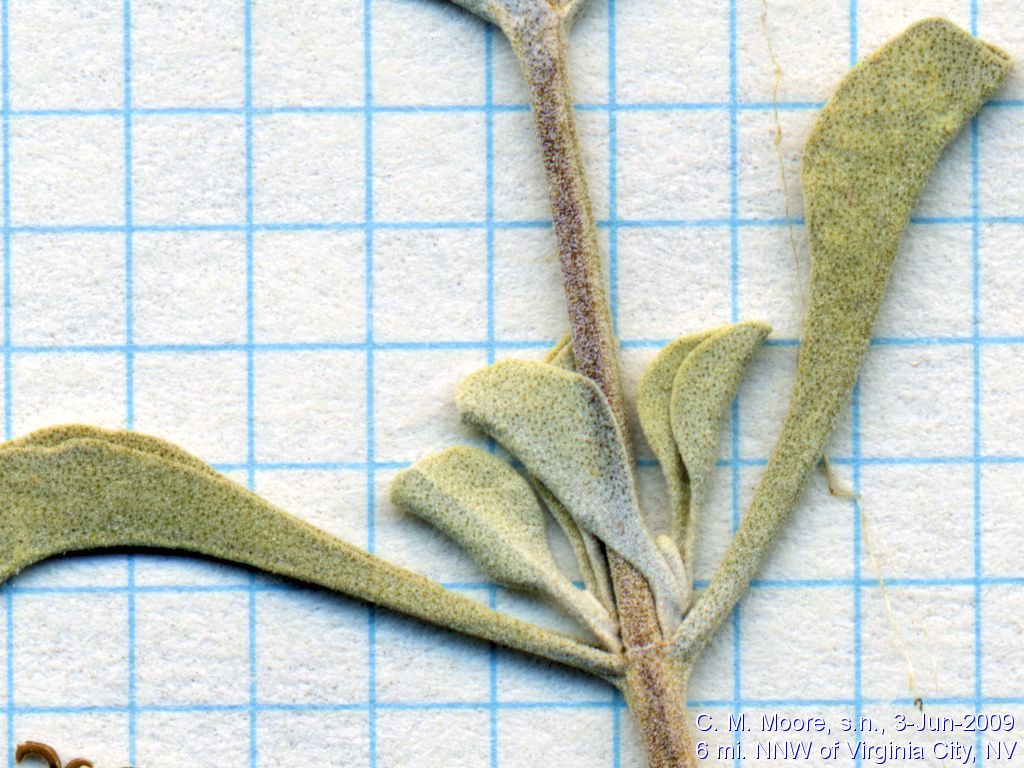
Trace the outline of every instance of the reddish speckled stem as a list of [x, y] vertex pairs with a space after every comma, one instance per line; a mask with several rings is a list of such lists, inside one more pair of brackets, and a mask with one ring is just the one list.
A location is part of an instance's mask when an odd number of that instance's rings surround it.
[[[632, 443], [625, 411], [618, 359], [618, 346], [610, 312], [592, 207], [578, 138], [566, 67], [567, 29], [560, 13], [539, 3], [523, 3], [533, 7], [504, 27], [521, 61], [531, 95], [549, 187], [550, 200], [571, 329], [576, 370], [594, 380], [608, 399], [629, 451], [632, 455]], [[625, 686], [627, 701], [637, 721], [651, 768], [689, 768], [697, 765], [685, 717], [685, 689], [667, 666], [665, 648], [651, 592], [644, 578], [617, 553], [608, 551], [624, 643], [629, 659]]]

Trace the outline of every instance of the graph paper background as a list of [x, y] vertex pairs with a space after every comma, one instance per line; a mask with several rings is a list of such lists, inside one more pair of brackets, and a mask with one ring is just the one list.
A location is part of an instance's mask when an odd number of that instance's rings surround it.
[[[6, 437], [65, 420], [131, 428], [169, 438], [291, 512], [479, 600], [566, 628], [558, 619], [492, 586], [449, 542], [388, 505], [387, 486], [397, 470], [434, 449], [479, 438], [458, 425], [452, 390], [473, 369], [509, 354], [539, 356], [565, 329], [542, 175], [515, 62], [502, 36], [455, 7], [431, 0], [195, 0], [189, 2], [0, 0], [2, 47], [3, 414]], [[840, 483], [860, 493], [860, 505], [829, 494], [818, 476], [760, 580], [712, 645], [691, 684], [693, 713], [875, 718], [883, 726], [920, 695], [929, 714], [1012, 713], [1024, 725], [1022, 670], [1024, 423], [1024, 266], [1017, 246], [1024, 231], [1024, 83], [1017, 74], [944, 156], [909, 229], [852, 407], [829, 449]], [[634, 728], [620, 698], [605, 684], [343, 599], [196, 559], [127, 554], [72, 558], [35, 567], [0, 587], [0, 760], [13, 767], [13, 744], [35, 738], [106, 767], [249, 766], [632, 767], [643, 763]], [[673, 336], [751, 316], [776, 327], [738, 398], [702, 532], [699, 578], [707, 580], [755, 484], [780, 423], [794, 366], [807, 261], [798, 178], [799, 150], [822, 103], [851, 64], [920, 16], [943, 14], [1021, 59], [1024, 54], [1024, 8], [1009, 0], [769, 0], [741, 0], [594, 0], [573, 31], [575, 90], [630, 392], [644, 364]], [[764, 29], [782, 70], [777, 107], [796, 253], [791, 248], [772, 106], [773, 69]], [[652, 510], [665, 500], [649, 451], [640, 448], [642, 484]], [[926, 747], [941, 738], [981, 747], [973, 734], [917, 736]], [[870, 551], [887, 579], [891, 613], [884, 602]], [[830, 764], [866, 765], [844, 753]]]

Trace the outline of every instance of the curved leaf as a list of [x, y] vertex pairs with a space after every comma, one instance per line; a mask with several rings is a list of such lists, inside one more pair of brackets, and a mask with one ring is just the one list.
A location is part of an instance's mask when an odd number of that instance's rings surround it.
[[397, 505], [430, 522], [454, 539], [493, 580], [513, 588], [538, 591], [550, 597], [597, 635], [605, 646], [616, 651], [621, 648], [616, 623], [595, 597], [576, 588], [560, 570], [549, 550], [543, 510], [526, 480], [502, 459], [476, 448], [458, 446], [422, 459], [398, 475], [391, 489], [391, 499]]
[[456, 393], [456, 400], [464, 419], [487, 432], [502, 444], [563, 503], [578, 524], [623, 556], [645, 577], [654, 594], [664, 632], [672, 632], [681, 619], [681, 587], [654, 542], [641, 515], [626, 449], [606, 399], [591, 379], [542, 363], [522, 360], [504, 360], [467, 377]]
[[746, 321], [716, 330], [690, 353], [680, 365], [673, 382], [670, 409], [670, 419], [675, 443], [689, 479], [689, 511], [675, 534], [685, 561], [691, 569], [696, 520], [705, 499], [710, 478], [715, 465], [722, 426], [737, 392], [747, 365], [755, 352], [770, 332], [770, 326], [762, 322]]
[[[564, 506], [536, 478], [532, 478], [539, 495], [564, 532], [573, 549], [587, 588], [600, 599], [603, 605], [614, 615], [616, 609], [608, 563], [602, 544], [593, 534], [579, 527]], [[576, 372], [571, 334], [566, 333], [549, 351], [543, 361], [547, 363], [571, 372]]]
[[64, 424], [45, 427], [21, 437], [0, 444], [0, 451], [16, 448], [37, 447], [55, 447], [72, 440], [90, 439], [152, 455], [175, 463], [197, 472], [218, 478], [222, 477], [208, 465], [183, 449], [162, 439], [131, 431], [106, 429], [90, 425], [78, 424]]
[[671, 405], [674, 379], [685, 358], [702, 342], [713, 334], [715, 330], [706, 330], [677, 339], [665, 347], [646, 368], [638, 385], [637, 406], [641, 426], [648, 443], [659, 462], [668, 487], [672, 509], [672, 535], [681, 551], [685, 537], [686, 521], [689, 517], [689, 480], [673, 435], [671, 420]]
[[[167, 548], [220, 558], [322, 586], [450, 628], [568, 664], [615, 680], [622, 665], [618, 658], [564, 636], [496, 612], [348, 544], [275, 507], [206, 467], [195, 470], [196, 458], [181, 463], [166, 456], [182, 456], [182, 450], [154, 438], [66, 426], [67, 434], [86, 429], [97, 437], [67, 439], [48, 447], [58, 433], [50, 430], [6, 445], [0, 451], [0, 582], [41, 559], [71, 551], [128, 546]], [[127, 444], [142, 445], [146, 450], [131, 449]]]
[[728, 614], [760, 566], [821, 455], [822, 446], [850, 397], [902, 234], [932, 168], [943, 149], [1007, 77], [1010, 57], [947, 21], [931, 18], [913, 25], [851, 71], [823, 109], [804, 153], [802, 176], [812, 259], [810, 295], [797, 376], [787, 418], [751, 505], [709, 587], [688, 616], [678, 644], [691, 650], [700, 646]]

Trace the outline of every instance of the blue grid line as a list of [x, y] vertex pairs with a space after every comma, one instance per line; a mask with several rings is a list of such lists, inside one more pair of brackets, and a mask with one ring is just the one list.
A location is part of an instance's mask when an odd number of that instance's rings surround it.
[[[621, 224], [618, 213], [618, 108], [616, 52], [617, 44], [615, 21], [616, 6], [613, 0], [608, 0], [607, 7], [608, 20], [607, 25], [607, 39], [608, 73], [606, 82], [608, 94], [608, 146], [609, 212], [607, 223], [609, 248], [609, 303], [611, 307], [614, 333], [618, 336], [619, 315], [617, 310], [619, 303], [619, 230]], [[598, 226], [605, 226], [604, 221]]]
[[[785, 707], [800, 710], [848, 710], [860, 701], [866, 708], [897, 704], [911, 706], [910, 698], [897, 700], [878, 698], [857, 699], [827, 698], [801, 699], [767, 698], [748, 698], [740, 701], [740, 707], [765, 709]], [[532, 711], [609, 711], [614, 722], [618, 722], [623, 708], [613, 701], [570, 702], [552, 700], [524, 702], [502, 702], [496, 706], [501, 712]], [[487, 712], [493, 705], [488, 702], [455, 702], [437, 701], [428, 703], [383, 702], [376, 705], [379, 710], [392, 712]], [[367, 704], [320, 703], [292, 705], [288, 704], [261, 703], [256, 710], [260, 713], [287, 713], [291, 714], [367, 712]], [[247, 713], [250, 708], [245, 704], [184, 704], [180, 705], [140, 705], [139, 711], [146, 714], [196, 714]], [[125, 707], [96, 705], [76, 706], [26, 706], [16, 708], [19, 715], [123, 715]], [[936, 707], [971, 707], [977, 702], [971, 697], [929, 698], [929, 705]], [[690, 709], [723, 708], [733, 703], [731, 699], [690, 699]], [[1024, 697], [992, 697], [985, 702], [995, 707], [1018, 707], [1024, 705]], [[614, 739], [614, 747], [619, 748], [619, 739]], [[13, 752], [8, 763], [13, 764]]]
[[[465, 114], [493, 112], [505, 114], [530, 112], [530, 104], [493, 104], [491, 108], [481, 104], [447, 105], [424, 103], [413, 105], [375, 105], [369, 110], [375, 114]], [[590, 112], [711, 111], [729, 111], [731, 104], [714, 102], [640, 103], [621, 103], [615, 104], [582, 102], [574, 105], [577, 111]], [[132, 116], [177, 116], [181, 117], [242, 116], [248, 111], [243, 107], [165, 107], [161, 108], [137, 108], [132, 110]], [[259, 116], [289, 115], [342, 114], [361, 115], [367, 113], [365, 108], [353, 105], [325, 105], [321, 106], [253, 107], [252, 114]], [[29, 119], [45, 117], [73, 118], [92, 117], [119, 117], [123, 114], [120, 109], [41, 109], [11, 110], [11, 117], [15, 119]], [[779, 102], [780, 108], [795, 110], [812, 110], [821, 108], [824, 102]], [[745, 111], [769, 110], [772, 105], [768, 102], [738, 102], [736, 108]]]
[[[127, 429], [133, 429], [135, 417], [134, 400], [134, 332], [133, 169], [132, 118], [132, 55], [131, 0], [123, 0], [122, 7], [123, 95], [122, 112], [124, 139], [124, 222], [125, 356], [125, 425]], [[135, 763], [137, 754], [137, 671], [135, 577], [135, 555], [129, 554], [125, 559], [126, 566], [127, 642], [128, 757], [130, 763]]]
[[[608, 247], [610, 292], [609, 301], [612, 313], [614, 332], [618, 338], [619, 276], [619, 214], [618, 197], [619, 193], [618, 176], [619, 170], [618, 119], [618, 39], [616, 23], [617, 6], [615, 0], [607, 0], [607, 54], [608, 64], [607, 81], [609, 158], [608, 173], [609, 184], [608, 205]], [[612, 721], [612, 768], [621, 768], [622, 711], [625, 705], [624, 698], [618, 689], [612, 688], [610, 698]]]
[[[863, 644], [862, 589], [856, 588], [852, 590], [854, 619], [853, 634], [853, 685], [853, 715], [856, 726], [854, 733], [858, 738], [862, 738], [861, 727], [864, 708], [863, 683]], [[851, 401], [852, 415], [853, 493], [860, 494], [860, 380], [854, 384]], [[852, 506], [853, 522], [853, 571], [856, 581], [861, 582], [862, 537], [861, 522], [861, 510], [859, 498], [855, 496]], [[858, 62], [858, 17], [857, 0], [850, 0], [849, 11], [849, 61], [851, 68]], [[859, 768], [863, 763], [863, 757], [858, 754], [853, 764]]]
[[[733, 108], [729, 102], [702, 101], [698, 102], [659, 102], [655, 103], [633, 102], [580, 102], [575, 105], [577, 111], [590, 112], [716, 111], [726, 112]], [[417, 114], [482, 113], [488, 111], [487, 106], [474, 104], [456, 105], [426, 103], [407, 105], [375, 104], [370, 111], [376, 114]], [[326, 105], [253, 107], [251, 113], [256, 116], [336, 114], [363, 115], [367, 110], [361, 105]], [[140, 107], [131, 109], [131, 116], [244, 116], [247, 110], [243, 107], [192, 107]], [[84, 117], [122, 117], [123, 111], [117, 108], [68, 108], [64, 109], [12, 109], [9, 114], [12, 119], [27, 119], [45, 117], [79, 118]], [[783, 111], [818, 110], [824, 106], [825, 101], [777, 101], [777, 107]], [[738, 100], [734, 109], [745, 112], [773, 110], [776, 104], [770, 101], [748, 101]], [[494, 103], [491, 108], [494, 113], [526, 113], [531, 109], [527, 103], [513, 104]], [[1024, 100], [995, 98], [986, 103], [986, 108], [1015, 109], [1024, 106]]]
[[137, 675], [136, 608], [135, 555], [129, 555], [126, 559], [126, 586], [125, 590], [127, 605], [127, 670], [128, 686], [127, 697], [128, 701], [127, 712], [128, 716], [129, 756], [129, 762], [135, 763], [137, 754], [137, 722], [139, 709], [137, 702]]
[[[146, 594], [248, 594], [253, 591], [260, 593], [289, 593], [299, 589], [319, 590], [319, 587], [291, 581], [284, 577], [258, 576], [269, 580], [262, 582], [258, 580], [253, 588], [246, 584], [194, 585], [151, 585], [82, 587], [74, 586], [41, 586], [37, 587], [12, 585], [7, 591], [13, 594], [37, 595], [128, 594], [129, 590], [136, 595]], [[879, 587], [879, 581], [873, 577], [854, 576], [849, 578], [811, 578], [799, 577], [768, 579], [753, 579], [751, 589], [777, 589], [781, 588], [804, 589], [874, 589]], [[906, 577], [886, 579], [886, 585], [893, 587], [935, 588], [958, 587], [972, 588], [979, 583], [978, 577], [972, 575], [959, 577]], [[464, 591], [475, 590], [487, 592], [493, 588], [493, 583], [488, 581], [439, 581], [440, 585], [446, 589]], [[980, 578], [982, 586], [1024, 586], [1024, 576], [989, 576]], [[708, 587], [709, 580], [697, 579], [694, 585], [699, 588]], [[202, 555], [182, 554], [183, 558], [202, 560]]]
[[850, 69], [858, 63], [858, 0], [849, 0], [849, 58], [848, 65]]
[[[557, 700], [521, 702], [516, 701], [502, 702], [495, 705], [489, 701], [469, 702], [443, 701], [419, 702], [381, 702], [376, 705], [379, 709], [387, 711], [467, 711], [486, 712], [494, 707], [503, 711], [516, 711], [554, 709], [561, 710], [617, 710], [617, 705], [610, 701], [569, 702]], [[249, 704], [175, 704], [171, 705], [140, 705], [139, 710], [145, 713], [245, 713], [250, 711]], [[367, 704], [324, 703], [294, 704], [260, 703], [258, 712], [281, 712], [294, 713], [317, 712], [367, 712]], [[113, 705], [65, 705], [61, 706], [27, 706], [18, 708], [19, 714], [123, 714], [126, 708]]]
[[[248, 463], [215, 463], [211, 465], [217, 472], [244, 472], [254, 465], [256, 472], [331, 471], [390, 471], [404, 469], [412, 462], [382, 461], [370, 463], [357, 461], [343, 462], [308, 461], [287, 463], [259, 462], [252, 466]], [[885, 466], [898, 466], [971, 465], [978, 463], [986, 465], [1024, 464], [1024, 457], [1016, 456], [948, 457], [862, 457], [856, 459], [838, 456], [829, 458], [832, 465]], [[715, 466], [722, 468], [747, 467], [762, 468], [767, 465], [767, 459], [719, 459]], [[652, 460], [637, 461], [639, 467], [651, 467], [657, 464]]]
[[[737, 11], [736, 0], [730, 0], [728, 12], [729, 38], [729, 180], [730, 218], [729, 230], [730, 238], [730, 320], [735, 323], [739, 317], [739, 181], [738, 68]], [[733, 700], [731, 708], [734, 715], [740, 715], [743, 697], [742, 662], [743, 657], [742, 634], [743, 608], [738, 603], [732, 610], [732, 648]], [[734, 536], [739, 527], [741, 515], [740, 496], [741, 477], [739, 466], [732, 468], [731, 529]], [[739, 425], [741, 416], [738, 401], [734, 400], [732, 407], [733, 449], [733, 458], [739, 460]], [[738, 750], [733, 762], [735, 768], [739, 768], [741, 757]]]
[[133, 192], [132, 97], [131, 0], [123, 0], [123, 48], [124, 62], [123, 83], [124, 167], [124, 201], [125, 273], [125, 376], [126, 408], [125, 425], [128, 430], [134, 428], [134, 301], [133, 236], [134, 229]]
[[[593, 112], [703, 111], [727, 111], [733, 108], [730, 103], [709, 101], [693, 102], [660, 102], [654, 103], [613, 101], [608, 103], [598, 102], [581, 102], [575, 105], [578, 111]], [[485, 105], [442, 105], [426, 103], [410, 105], [373, 104], [371, 112], [381, 114], [468, 113], [489, 111]], [[132, 116], [218, 116], [245, 115], [245, 107], [168, 107], [146, 108], [140, 107], [131, 109]], [[263, 116], [305, 114], [346, 114], [361, 115], [367, 111], [363, 106], [323, 105], [300, 106], [252, 107], [252, 115]], [[105, 109], [16, 109], [9, 111], [13, 119], [45, 117], [121, 117], [122, 111], [115, 108]], [[819, 110], [824, 106], [825, 101], [777, 101], [777, 108], [784, 111]], [[734, 108], [741, 111], [772, 111], [776, 104], [770, 101], [748, 101], [738, 100]], [[528, 103], [509, 104], [494, 103], [490, 109], [496, 113], [524, 113], [530, 110]], [[995, 98], [986, 103], [986, 108], [1013, 109], [1024, 106], [1024, 100]]]
[[[484, 29], [484, 115], [485, 142], [486, 234], [485, 271], [486, 275], [487, 357], [488, 364], [495, 362], [495, 226], [494, 118], [493, 85], [493, 40], [495, 33], [495, 27], [488, 23]], [[489, 756], [491, 768], [499, 768], [499, 733], [498, 710], [499, 703], [498, 678], [498, 646], [491, 641], [488, 648], [488, 686], [489, 696], [488, 707], [490, 747]], [[497, 586], [491, 582], [488, 587], [488, 605], [493, 610], [497, 609]]]
[[[982, 541], [981, 468], [981, 415], [980, 408], [982, 388], [980, 327], [981, 323], [980, 290], [980, 207], [979, 183], [980, 177], [978, 119], [975, 115], [970, 124], [971, 145], [972, 263], [972, 329], [975, 341], [972, 352], [973, 374], [972, 445], [975, 460], [973, 478], [974, 548], [974, 566], [976, 582], [974, 593], [974, 672], [975, 714], [979, 714], [984, 704], [983, 669], [982, 665], [983, 641]], [[971, 0], [970, 9], [971, 34], [977, 35], [978, 8], [977, 0]], [[985, 760], [981, 748], [982, 738], [980, 732], [974, 742], [982, 766]]]
[[[363, 0], [364, 130], [365, 239], [366, 263], [365, 321], [367, 346], [366, 357], [366, 444], [367, 462], [371, 469], [367, 473], [367, 548], [370, 553], [375, 553], [375, 538], [376, 476], [372, 467], [375, 461], [375, 398], [374, 394], [375, 348], [374, 317], [374, 247], [373, 143], [372, 18], [372, 0]], [[376, 637], [377, 610], [373, 605], [367, 605], [368, 690], [368, 747], [370, 768], [377, 768], [377, 708]]]
[[[76, 345], [11, 345], [9, 352], [12, 357], [54, 354], [106, 355], [111, 354], [123, 355], [130, 351], [136, 354], [189, 354], [243, 352], [259, 353], [313, 351], [364, 352], [371, 348], [364, 342], [298, 342], [294, 343], [272, 342], [248, 344], [244, 343], [225, 342], [207, 344], [177, 343], [124, 345], [120, 344]], [[397, 351], [488, 350], [548, 349], [555, 343], [554, 339], [537, 340], [523, 339], [496, 340], [492, 342], [485, 340], [453, 340], [377, 342], [371, 346], [377, 352]], [[973, 347], [976, 342], [984, 346], [1015, 346], [1024, 344], [1024, 336], [999, 336], [957, 337], [884, 337], [872, 339], [871, 346], [908, 347], [949, 347], [956, 346]], [[634, 338], [620, 344], [625, 349], [660, 349], [673, 340], [662, 338]], [[781, 337], [765, 340], [763, 347], [793, 347], [799, 344], [798, 338]]]
[[[255, 333], [254, 161], [253, 142], [253, 75], [252, 42], [253, 33], [251, 0], [243, 0], [244, 114], [245, 156], [245, 226], [246, 354], [246, 395], [248, 486], [251, 491], [256, 491], [256, 458], [255, 353], [254, 349]], [[249, 768], [258, 768], [258, 717], [257, 654], [258, 631], [257, 578], [251, 571], [247, 576], [248, 607], [248, 624], [247, 628], [249, 684], [248, 688]]]
[[14, 745], [14, 715], [15, 711], [14, 698], [14, 629], [13, 594], [10, 589], [5, 588], [3, 592], [4, 596], [6, 620], [5, 642], [6, 646], [6, 683], [5, 687], [6, 701], [5, 705], [6, 717], [7, 752], [6, 765], [10, 768], [14, 768], [14, 756], [13, 751], [10, 747]]
[[[2, 60], [0, 76], [0, 98], [2, 105], [3, 221], [4, 359], [4, 421], [5, 441], [12, 438], [11, 377], [11, 340], [10, 239], [10, 136], [9, 109], [10, 105], [8, 0], [0, 0], [0, 56]], [[0, 592], [4, 597], [6, 629], [4, 638], [6, 662], [5, 708], [6, 718], [7, 756], [5, 762], [7, 768], [14, 768], [14, 754], [11, 748], [15, 742], [14, 721], [14, 623], [13, 596], [8, 582], [0, 586]]]
[[[980, 207], [979, 192], [979, 149], [978, 120], [975, 116], [970, 123], [971, 147], [971, 176], [973, 221], [971, 230], [972, 242], [972, 327], [975, 340], [972, 352], [972, 391], [973, 397], [972, 420], [972, 445], [974, 457], [973, 487], [973, 539], [974, 569], [976, 582], [974, 590], [974, 671], [975, 714], [979, 714], [984, 706], [982, 667], [983, 633], [982, 622], [983, 595], [981, 583], [982, 571], [981, 450], [981, 419], [980, 406], [982, 389], [981, 374], [981, 347], [979, 336], [981, 318], [980, 301], [980, 225], [977, 219]], [[977, 17], [976, 3], [972, 2], [971, 22], [973, 31], [976, 27]], [[982, 765], [984, 758], [981, 748], [981, 733], [974, 743]]]
[[[492, 221], [377, 221], [373, 222], [351, 221], [319, 222], [255, 222], [250, 227], [257, 232], [363, 231], [368, 227], [379, 230], [484, 230], [489, 226], [503, 230], [526, 229], [552, 229], [551, 222], [542, 220], [496, 220]], [[758, 219], [737, 217], [732, 218], [662, 219], [630, 219], [600, 220], [596, 222], [599, 229], [622, 228], [750, 228], [787, 227], [789, 223], [783, 218]], [[127, 228], [122, 224], [75, 224], [71, 225], [12, 225], [8, 232], [17, 235], [37, 235], [122, 233]], [[133, 223], [132, 231], [151, 233], [247, 232], [251, 225], [243, 223], [199, 223], [145, 224]], [[920, 225], [941, 225], [974, 224], [974, 216], [934, 216], [930, 217], [912, 217], [909, 222]], [[985, 225], [1024, 225], [1024, 216], [992, 215], [977, 218], [978, 222]], [[804, 220], [798, 217], [792, 219], [793, 226], [804, 226]]]
[[2, 72], [0, 78], [3, 117], [2, 128], [3, 180], [3, 279], [4, 301], [4, 415], [5, 441], [13, 438], [11, 386], [12, 379], [11, 360], [12, 323], [11, 310], [11, 256], [10, 173], [10, 84], [8, 0], [1, 0], [0, 5], [0, 33], [2, 48]]
[[[291, 106], [257, 107], [247, 110], [243, 107], [182, 107], [132, 108], [131, 117], [190, 116], [202, 117], [217, 116], [244, 116], [248, 110], [253, 116], [345, 114], [362, 115], [367, 111], [363, 106], [322, 105], [318, 106]], [[686, 111], [715, 111], [726, 112], [734, 109], [744, 112], [772, 111], [776, 105], [769, 101], [740, 101], [734, 106], [727, 102], [669, 102], [647, 103], [638, 102], [592, 103], [581, 102], [575, 105], [577, 111], [620, 113]], [[495, 113], [527, 113], [530, 108], [528, 104], [494, 104], [489, 108], [484, 105], [443, 105], [424, 103], [413, 105], [374, 105], [370, 111], [376, 114], [417, 114], [484, 113], [489, 110]], [[115, 108], [93, 109], [13, 109], [8, 113], [11, 119], [105, 117], [122, 117], [123, 110]], [[777, 108], [784, 111], [807, 111], [820, 110], [825, 104], [821, 101], [778, 101]], [[1017, 109], [1024, 106], [1024, 100], [1004, 99], [993, 99], [986, 103], [986, 109]]]
[[495, 361], [495, 339], [496, 335], [495, 298], [496, 285], [495, 268], [495, 184], [494, 157], [494, 115], [493, 90], [493, 37], [496, 31], [491, 24], [487, 24], [484, 29], [485, 55], [484, 109], [485, 151], [485, 192], [486, 196], [485, 215], [486, 244], [485, 261], [486, 285], [486, 343], [488, 365]]
[[[622, 707], [611, 701], [568, 702], [559, 700], [522, 702], [501, 702], [496, 707], [502, 711], [558, 710], [565, 711], [599, 711], [622, 712]], [[742, 708], [790, 707], [798, 709], [849, 709], [857, 702], [854, 698], [819, 698], [794, 700], [781, 698], [747, 698], [740, 701]], [[383, 702], [376, 704], [380, 710], [395, 712], [439, 711], [450, 712], [466, 711], [485, 712], [491, 708], [491, 702], [432, 701], [428, 703], [406, 702]], [[177, 705], [140, 705], [139, 712], [162, 714], [244, 713], [249, 711], [248, 704], [181, 704]], [[367, 712], [367, 705], [337, 703], [295, 704], [261, 703], [258, 712], [301, 713], [324, 713]], [[19, 714], [51, 715], [56, 714], [125, 714], [125, 707], [97, 705], [69, 706], [48, 707], [40, 706], [24, 706], [17, 709]], [[929, 704], [937, 707], [974, 706], [974, 697], [947, 697], [943, 698], [929, 698]], [[721, 699], [690, 699], [691, 707], [724, 708], [734, 703], [731, 698]], [[992, 697], [986, 703], [999, 706], [1024, 706], [1024, 697]], [[910, 698], [895, 701], [885, 698], [869, 698], [862, 700], [865, 707], [894, 704], [911, 705]]]
[[[854, 722], [858, 724], [856, 735], [861, 736], [860, 725], [864, 707], [863, 678], [863, 590], [869, 586], [878, 587], [878, 579], [865, 582], [861, 574], [863, 534], [861, 522], [861, 508], [859, 497], [861, 487], [860, 406], [860, 381], [855, 383], [852, 395], [852, 487], [855, 496], [851, 505], [853, 537], [852, 565], [854, 581], [857, 586], [851, 590], [853, 601], [853, 623], [852, 646], [854, 668], [853, 675]], [[857, 756], [856, 763], [860, 766], [862, 758]]]

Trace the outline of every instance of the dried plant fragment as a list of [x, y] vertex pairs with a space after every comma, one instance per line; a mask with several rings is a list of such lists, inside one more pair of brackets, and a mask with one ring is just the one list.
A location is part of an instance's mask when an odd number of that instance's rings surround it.
[[[220, 558], [335, 590], [446, 627], [565, 663], [613, 680], [619, 676], [621, 660], [577, 640], [501, 614], [447, 590], [432, 581], [381, 560], [290, 515], [206, 468], [193, 469], [194, 457], [183, 463], [165, 457], [180, 455], [180, 449], [153, 438], [73, 426], [68, 434], [88, 433], [93, 437], [68, 439], [48, 447], [55, 433], [49, 429], [0, 450], [0, 582], [43, 558], [71, 551], [126, 546], [169, 548]], [[148, 450], [135, 450], [126, 444], [144, 445]]]
[[629, 456], [609, 404], [591, 379], [544, 363], [521, 360], [504, 360], [467, 377], [457, 392], [456, 401], [464, 419], [499, 440], [566, 508], [577, 522], [626, 559], [644, 576], [654, 594], [664, 632], [671, 632], [680, 624], [682, 587], [655, 543], [641, 515]]
[[420, 460], [396, 478], [391, 491], [392, 501], [435, 525], [454, 539], [492, 579], [508, 587], [541, 592], [563, 607], [568, 613], [593, 631], [605, 646], [614, 652], [621, 650], [617, 625], [610, 614], [594, 596], [575, 587], [560, 569], [550, 553], [543, 510], [526, 480], [502, 459], [479, 449], [458, 446]]
[[[15, 759], [20, 764], [25, 757], [38, 757], [46, 761], [50, 768], [61, 768], [61, 762], [54, 749], [43, 743], [31, 741], [27, 741], [16, 746]], [[73, 758], [63, 768], [93, 768], [93, 763], [85, 758]]]
[[849, 399], [884, 291], [898, 243], [931, 169], [943, 149], [1006, 78], [1010, 63], [1006, 54], [978, 40], [945, 20], [929, 19], [913, 25], [851, 71], [824, 108], [805, 149], [802, 174], [812, 262], [809, 304], [797, 376], [787, 419], [750, 508], [710, 586], [687, 618], [677, 648], [689, 658], [734, 606], [760, 566], [821, 455], [822, 446]]
[[27, 741], [17, 745], [15, 753], [15, 759], [20, 764], [25, 757], [38, 757], [44, 760], [48, 763], [49, 768], [61, 768], [61, 762], [54, 749], [47, 745], [39, 742]]

